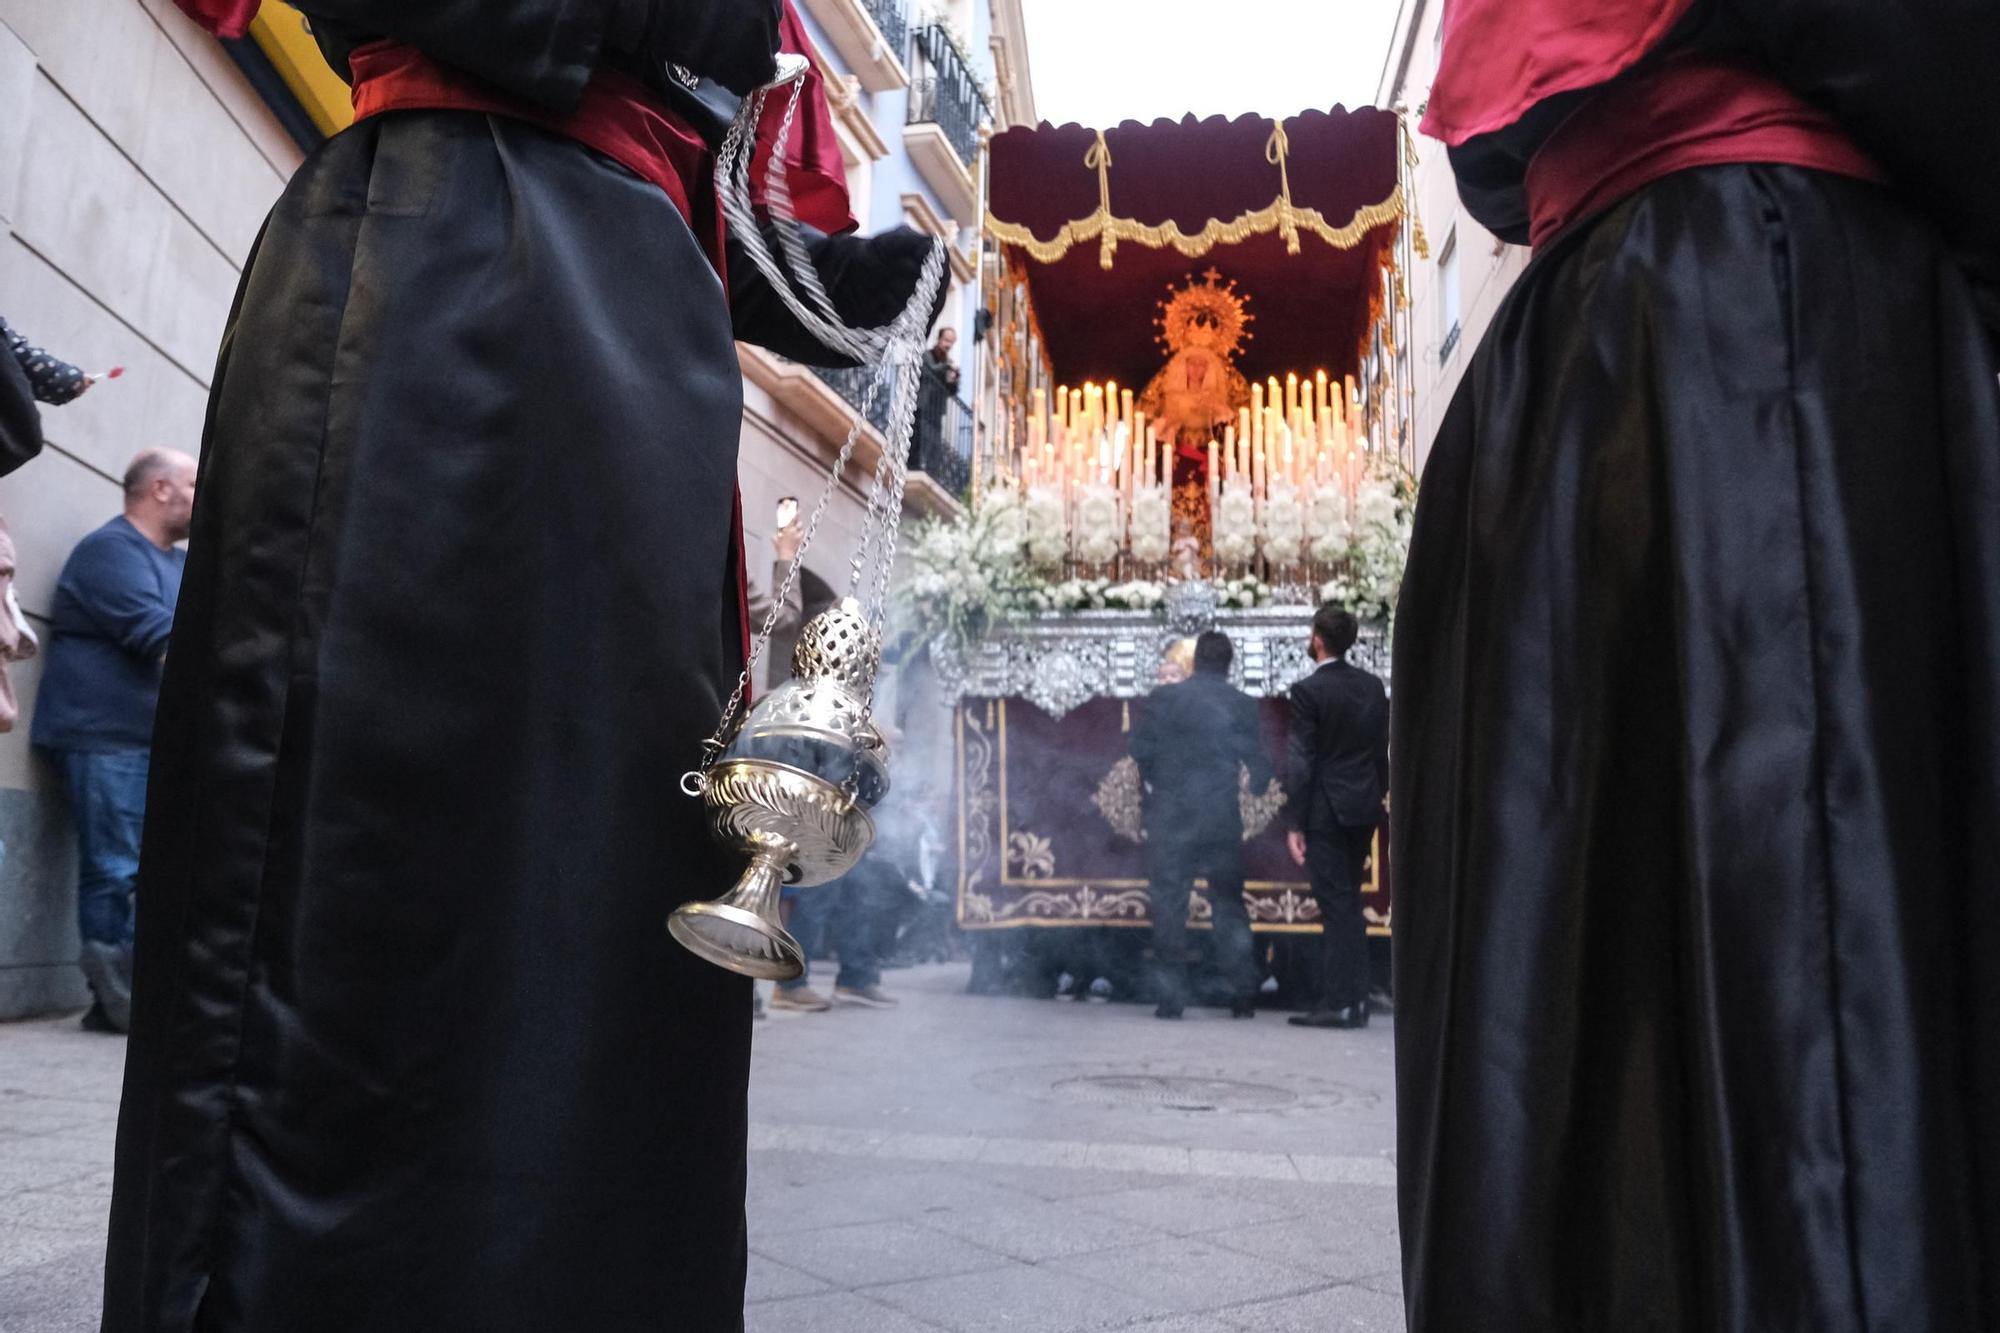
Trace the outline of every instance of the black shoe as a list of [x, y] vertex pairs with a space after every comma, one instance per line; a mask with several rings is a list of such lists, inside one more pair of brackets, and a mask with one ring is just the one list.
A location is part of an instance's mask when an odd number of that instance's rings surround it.
[[81, 1029], [88, 1032], [119, 1035], [122, 1031], [113, 1022], [102, 1004], [94, 1001], [89, 1010], [85, 1012], [80, 1021]]
[[1232, 1019], [1254, 1019], [1256, 1015], [1256, 1007], [1254, 1001], [1236, 1001], [1230, 1007], [1230, 1015]]
[[1317, 1010], [1310, 1013], [1293, 1015], [1287, 1020], [1291, 1025], [1312, 1028], [1337, 1029], [1364, 1029], [1369, 1023], [1369, 1008], [1366, 1001], [1335, 1010]]
[[1181, 1006], [1175, 1005], [1161, 1004], [1154, 1010], [1154, 1016], [1159, 1019], [1178, 1020], [1183, 1017], [1183, 1010]]

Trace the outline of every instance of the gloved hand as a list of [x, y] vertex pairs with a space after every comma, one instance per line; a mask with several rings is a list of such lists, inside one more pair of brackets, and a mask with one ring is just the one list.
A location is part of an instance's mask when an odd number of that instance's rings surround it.
[[[877, 327], [893, 321], [909, 303], [932, 249], [943, 242], [904, 225], [868, 238], [830, 237], [815, 250], [815, 263], [838, 310], [848, 324], [859, 327]], [[934, 322], [942, 308], [950, 285], [948, 273], [940, 284], [926, 322]]]
[[607, 0], [606, 49], [654, 61], [676, 63], [743, 96], [775, 78], [783, 0]]

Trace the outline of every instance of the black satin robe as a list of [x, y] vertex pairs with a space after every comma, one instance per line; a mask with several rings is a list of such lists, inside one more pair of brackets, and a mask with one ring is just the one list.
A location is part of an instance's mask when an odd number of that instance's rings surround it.
[[[1664, 178], [1539, 253], [1476, 352], [1427, 464], [1397, 627], [1394, 712], [1399, 1124], [1405, 1286], [1412, 1333], [1532, 1330], [1536, 1333], [1975, 1333], [2000, 1327], [2000, 372], [1971, 283], [2000, 242], [1970, 224], [2000, 188], [1945, 182], [1963, 208], [1927, 217], [1946, 169], [1936, 125], [1907, 124], [1939, 158], [1881, 156], [1900, 177], [1889, 189], [1778, 166], [1709, 167]], [[1865, 59], [1839, 78], [1826, 53], [1866, 54], [1856, 6], [1820, 4], [1824, 27], [1786, 74], [1876, 108], [1895, 102]], [[1454, 154], [1487, 202], [1534, 147], [1501, 137]], [[1993, 153], [2000, 119], [1958, 119], [1968, 161]], [[1924, 48], [1937, 29], [1899, 32], [1876, 32]], [[1816, 8], [1772, 0], [1767, 18]], [[1989, 90], [1960, 86], [1968, 115]]]
[[[107, 1333], [725, 1330], [741, 1327], [750, 986], [674, 946], [663, 925], [676, 904], [723, 890], [737, 871], [679, 787], [742, 664], [732, 530], [742, 392], [733, 336], [811, 350], [750, 273], [736, 274], [736, 325], [721, 280], [664, 193], [583, 147], [512, 120], [465, 112], [403, 112], [363, 122], [308, 159], [276, 206], [248, 268], [216, 370], [187, 572], [161, 700], [139, 897], [135, 1016], [119, 1135], [103, 1326]], [[822, 242], [836, 303], [856, 284], [886, 299], [858, 241]], [[481, 52], [528, 89], [547, 50]], [[511, 10], [574, 10], [558, 0], [517, 0]]]

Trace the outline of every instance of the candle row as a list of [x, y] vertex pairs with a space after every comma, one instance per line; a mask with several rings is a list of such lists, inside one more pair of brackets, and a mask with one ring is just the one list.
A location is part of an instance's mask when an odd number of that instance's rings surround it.
[[[1310, 380], [1294, 374], [1250, 386], [1250, 402], [1209, 446], [1211, 494], [1225, 479], [1249, 478], [1259, 499], [1267, 497], [1272, 480], [1284, 479], [1303, 491], [1314, 483], [1343, 482], [1351, 490], [1368, 444], [1354, 380], [1334, 381], [1323, 371]], [[1027, 437], [1014, 470], [1029, 484], [1112, 484], [1127, 496], [1135, 485], [1171, 480], [1172, 453], [1144, 412], [1135, 409], [1133, 392], [1110, 382], [1053, 391], [1035, 390], [1027, 422]]]

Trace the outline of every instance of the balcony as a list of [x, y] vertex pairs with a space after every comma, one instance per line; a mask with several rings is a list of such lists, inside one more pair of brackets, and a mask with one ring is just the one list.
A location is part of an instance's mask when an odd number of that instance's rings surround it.
[[908, 0], [804, 0], [840, 58], [866, 91], [879, 92], [907, 87], [910, 81], [905, 62], [910, 30]]
[[966, 65], [942, 27], [933, 25], [918, 29], [914, 46], [924, 57], [925, 69], [911, 87], [904, 139], [912, 161], [953, 218], [968, 228], [977, 224], [977, 191], [973, 171], [978, 156], [980, 128], [992, 122], [992, 115], [975, 72]]
[[[911, 508], [933, 514], [964, 500], [970, 486], [974, 437], [972, 412], [968, 404], [927, 373], [920, 382], [917, 418], [911, 445]], [[861, 411], [875, 373], [871, 370], [816, 369], [814, 373], [857, 411]], [[889, 404], [885, 392], [867, 407], [868, 420], [878, 433], [886, 435]]]

